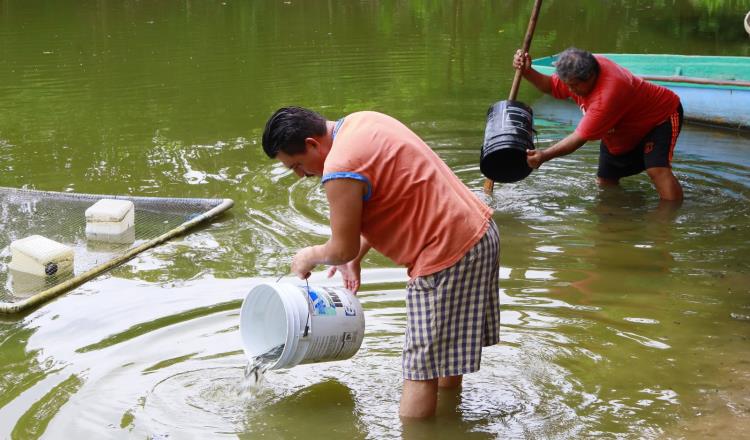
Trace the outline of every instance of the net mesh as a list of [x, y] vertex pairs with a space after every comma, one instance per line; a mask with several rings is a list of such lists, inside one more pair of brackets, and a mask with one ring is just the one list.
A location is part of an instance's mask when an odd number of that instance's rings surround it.
[[[136, 197], [48, 192], [0, 187], [0, 286], [4, 286], [0, 294], [0, 312], [14, 312], [36, 303], [36, 299], [64, 286], [74, 287], [82, 282], [187, 229], [205, 220], [212, 218], [232, 206], [232, 201], [228, 199], [199, 199]], [[32, 235], [39, 235], [71, 247], [74, 252], [74, 271], [42, 277], [9, 269], [11, 258], [10, 243]], [[85, 211], [96, 202], [106, 198], [132, 201], [135, 209], [135, 227], [117, 236], [87, 237]]]

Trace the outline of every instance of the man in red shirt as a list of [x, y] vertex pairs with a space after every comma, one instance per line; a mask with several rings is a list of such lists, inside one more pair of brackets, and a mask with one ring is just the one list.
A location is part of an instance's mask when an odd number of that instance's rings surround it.
[[683, 197], [682, 187], [672, 172], [671, 163], [675, 144], [682, 125], [683, 113], [679, 97], [668, 89], [645, 81], [605, 57], [592, 55], [589, 51], [570, 48], [561, 53], [556, 63], [556, 73], [551, 76], [544, 75], [532, 68], [529, 54], [516, 51], [513, 66], [538, 89], [559, 99], [571, 99], [578, 104], [584, 114], [575, 131], [549, 148], [542, 150], [527, 150], [527, 163], [532, 168], [537, 168], [550, 159], [569, 154], [591, 140], [601, 140], [597, 180], [602, 185], [619, 183], [619, 179], [646, 171], [662, 200], [681, 201]]

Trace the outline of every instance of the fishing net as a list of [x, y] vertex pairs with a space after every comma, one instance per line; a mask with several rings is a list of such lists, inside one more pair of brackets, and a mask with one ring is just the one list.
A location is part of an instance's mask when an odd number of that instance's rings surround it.
[[[15, 313], [42, 302], [69, 290], [113, 267], [125, 262], [139, 253], [171, 238], [206, 220], [213, 218], [233, 205], [231, 199], [203, 199], [136, 197], [50, 192], [17, 189], [0, 187], [0, 291], [0, 313]], [[74, 252], [74, 270], [42, 277], [10, 269], [11, 253], [11, 242], [34, 235], [39, 235], [71, 247]], [[101, 199], [129, 200], [134, 204], [135, 226], [122, 235], [109, 237], [87, 237], [85, 210]]]

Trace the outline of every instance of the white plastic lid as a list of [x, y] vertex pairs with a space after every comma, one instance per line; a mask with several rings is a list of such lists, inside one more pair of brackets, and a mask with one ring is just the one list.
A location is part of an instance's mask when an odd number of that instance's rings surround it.
[[86, 208], [85, 215], [87, 221], [110, 222], [119, 222], [125, 217], [130, 210], [134, 209], [134, 204], [130, 201], [126, 200], [106, 199], [101, 199], [87, 209]]
[[24, 254], [41, 264], [45, 264], [50, 261], [59, 261], [65, 259], [71, 258], [73, 254], [73, 248], [39, 235], [34, 235], [21, 239], [17, 240], [11, 243], [11, 249]]

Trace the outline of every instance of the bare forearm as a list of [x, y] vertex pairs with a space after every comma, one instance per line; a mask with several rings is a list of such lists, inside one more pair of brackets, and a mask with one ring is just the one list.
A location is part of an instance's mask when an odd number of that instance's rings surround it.
[[575, 151], [587, 142], [586, 140], [578, 136], [576, 132], [573, 132], [561, 141], [546, 149], [539, 152], [541, 160], [540, 164], [555, 158], [569, 154]]
[[330, 241], [322, 245], [318, 245], [309, 247], [307, 258], [309, 262], [315, 265], [330, 265], [334, 266], [344, 264], [354, 259], [356, 255], [351, 249], [340, 248], [336, 246]]
[[528, 81], [533, 84], [536, 88], [544, 93], [548, 94], [552, 94], [552, 84], [551, 77], [543, 74], [530, 67], [523, 73], [523, 77]]
[[513, 62], [513, 67], [518, 71], [522, 72], [523, 77], [530, 82], [539, 90], [547, 94], [551, 94], [552, 90], [552, 81], [551, 77], [540, 73], [531, 67], [531, 58], [528, 52], [524, 52], [520, 49], [516, 51]]
[[316, 265], [323, 264], [335, 266], [345, 264], [357, 258], [361, 251], [361, 225], [362, 199], [365, 189], [364, 184], [355, 180], [343, 179], [334, 179], [324, 184], [324, 186], [330, 207], [331, 236], [325, 244], [311, 247], [306, 249], [304, 261], [308, 265]]
[[564, 139], [545, 150], [526, 150], [526, 160], [531, 168], [538, 168], [545, 162], [556, 157], [564, 156], [573, 152], [586, 143], [586, 139], [581, 138], [576, 132], [573, 132]]
[[365, 237], [361, 235], [360, 240], [360, 249], [358, 254], [356, 258], [354, 259], [358, 262], [360, 262], [369, 251], [372, 247]]
[[364, 237], [361, 236], [359, 246], [349, 243], [338, 243], [334, 240], [330, 240], [324, 244], [310, 247], [308, 258], [310, 262], [316, 265], [328, 265], [335, 266], [345, 264], [351, 261], [361, 261], [369, 250], [371, 246]]

